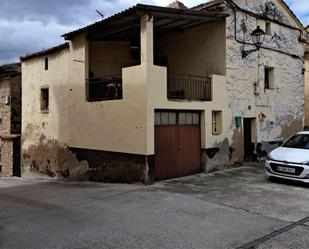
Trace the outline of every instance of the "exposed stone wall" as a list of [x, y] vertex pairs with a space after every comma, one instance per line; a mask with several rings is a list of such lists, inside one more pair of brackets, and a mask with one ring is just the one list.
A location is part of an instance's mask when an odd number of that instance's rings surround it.
[[[285, 54], [263, 48], [259, 51], [251, 54], [246, 58], [242, 60], [242, 49], [246, 50], [253, 49], [253, 46], [241, 44], [235, 40], [235, 32], [234, 17], [232, 16], [227, 19], [227, 82], [229, 90], [230, 108], [234, 116], [247, 117], [254, 117], [257, 121], [257, 143], [265, 143], [285, 139], [294, 133], [301, 130], [303, 126], [304, 102], [304, 77], [302, 73], [303, 63], [302, 59], [298, 59]], [[299, 31], [290, 29], [271, 22], [272, 36], [267, 35], [263, 46], [295, 55], [302, 58], [304, 53], [302, 44], [298, 43]], [[239, 12], [236, 13], [236, 39], [252, 44], [251, 33], [259, 24], [263, 29], [265, 22]], [[256, 13], [265, 13], [265, 9], [271, 2], [263, 0], [249, 2], [240, 0], [236, 1], [240, 6]], [[274, 89], [264, 89], [264, 67], [271, 67], [275, 69], [274, 85]], [[293, 25], [287, 16], [279, 8], [278, 3], [274, 10], [275, 15], [271, 17], [287, 24]], [[258, 117], [262, 112], [265, 116], [264, 118]]]
[[0, 151], [1, 159], [1, 166], [2, 176], [9, 177], [13, 176], [13, 141], [11, 140], [3, 140], [3, 138], [0, 144], [1, 144], [1, 153]]
[[8, 78], [0, 79], [0, 133], [3, 134], [10, 134], [11, 128], [11, 108], [10, 103], [6, 103], [7, 98], [9, 98], [11, 93], [10, 91], [10, 87], [11, 83], [10, 84], [11, 79], [7, 77]]
[[2, 176], [7, 176], [5, 177], [13, 176], [14, 158], [14, 144], [13, 139], [9, 137], [13, 134], [21, 134], [21, 75], [17, 73], [13, 75], [1, 78], [0, 79], [0, 134], [2, 138], [0, 143], [1, 147], [1, 151], [0, 154], [1, 158], [1, 162]]
[[[300, 32], [271, 22], [272, 34], [266, 36], [263, 46], [269, 48], [294, 55], [294, 57], [278, 52], [262, 48], [242, 59], [242, 51], [256, 48], [240, 42], [253, 44], [251, 33], [259, 25], [264, 30], [266, 23], [262, 20], [258, 20], [237, 10], [236, 15], [236, 38], [235, 31], [234, 12], [226, 20], [226, 70], [227, 86], [229, 97], [229, 108], [233, 116], [230, 125], [230, 133], [228, 140], [230, 147], [230, 155], [229, 160], [225, 160], [225, 164], [230, 165], [243, 160], [244, 150], [244, 136], [243, 125], [236, 129], [235, 117], [248, 118], [255, 118], [256, 132], [252, 137], [252, 141], [255, 145], [255, 152], [257, 157], [263, 157], [294, 133], [303, 130], [304, 102], [304, 89], [303, 60], [296, 57], [302, 58], [304, 53], [303, 46], [299, 41]], [[264, 14], [276, 20], [292, 26], [297, 26], [288, 14], [277, 1], [274, 1], [275, 7], [270, 8], [273, 13], [269, 13], [265, 10], [274, 4], [266, 0], [253, 1], [237, 0], [236, 2], [239, 6], [252, 12]], [[227, 149], [227, 140], [216, 143], [219, 149], [214, 157], [208, 159], [208, 168], [217, 168], [222, 166]], [[274, 68], [274, 89], [264, 89], [264, 67]]]
[[61, 141], [45, 136], [41, 127], [35, 127], [29, 125], [24, 131], [23, 137], [26, 138], [32, 136], [33, 142], [31, 145], [22, 151], [23, 173], [24, 177], [40, 177], [45, 176], [58, 179], [79, 180], [86, 180], [108, 182], [124, 182], [128, 183], [135, 182], [150, 182], [147, 178], [148, 173], [146, 167], [146, 157], [107, 152], [85, 149], [75, 148], [71, 148]]

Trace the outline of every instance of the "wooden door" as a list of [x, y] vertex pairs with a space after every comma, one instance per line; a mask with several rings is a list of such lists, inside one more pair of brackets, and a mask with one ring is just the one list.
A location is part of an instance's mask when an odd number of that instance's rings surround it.
[[201, 161], [201, 144], [200, 117], [199, 113], [193, 112], [181, 112], [165, 111], [165, 112], [156, 112], [155, 141], [155, 180], [160, 180], [181, 177], [202, 172]]

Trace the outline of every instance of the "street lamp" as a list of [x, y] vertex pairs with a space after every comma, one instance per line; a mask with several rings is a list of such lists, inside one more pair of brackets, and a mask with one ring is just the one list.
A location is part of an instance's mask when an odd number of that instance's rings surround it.
[[257, 47], [254, 49], [245, 51], [244, 49], [242, 52], [242, 56], [243, 60], [245, 58], [252, 53], [258, 51], [263, 43], [266, 33], [258, 26], [251, 34], [253, 41], [253, 45]]

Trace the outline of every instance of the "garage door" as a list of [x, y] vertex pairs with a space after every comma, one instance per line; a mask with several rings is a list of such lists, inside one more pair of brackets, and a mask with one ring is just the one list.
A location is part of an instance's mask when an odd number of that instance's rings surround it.
[[165, 111], [155, 112], [155, 180], [160, 180], [181, 177], [202, 172], [201, 161], [201, 149], [200, 116], [199, 112], [185, 112]]

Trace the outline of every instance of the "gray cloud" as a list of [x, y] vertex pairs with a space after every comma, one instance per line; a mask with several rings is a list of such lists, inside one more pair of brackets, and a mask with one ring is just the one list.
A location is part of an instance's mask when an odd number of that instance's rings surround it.
[[47, 1], [29, 0], [1, 0], [0, 17], [0, 64], [9, 63], [17, 61], [21, 55], [42, 50], [59, 44], [65, 41], [60, 36], [65, 33], [89, 24], [100, 19], [100, 17], [95, 11], [97, 8], [107, 16], [115, 13], [121, 9], [126, 8], [139, 1], [113, 0], [51, 0]]
[[[0, 64], [18, 61], [19, 57], [28, 53], [39, 51], [59, 44], [65, 41], [60, 36], [65, 33], [89, 24], [100, 19], [100, 17], [94, 10], [99, 9], [106, 17], [138, 3], [159, 4], [157, 5], [165, 6], [174, 0], [1, 0], [0, 13]], [[183, 2], [188, 6], [192, 6], [201, 2], [203, 0], [184, 0]], [[297, 9], [297, 4], [305, 0], [289, 0], [289, 3]]]

